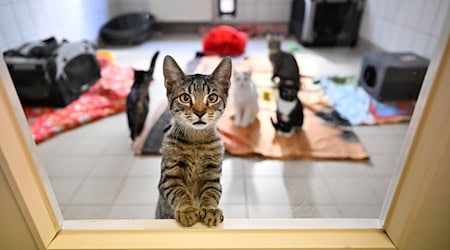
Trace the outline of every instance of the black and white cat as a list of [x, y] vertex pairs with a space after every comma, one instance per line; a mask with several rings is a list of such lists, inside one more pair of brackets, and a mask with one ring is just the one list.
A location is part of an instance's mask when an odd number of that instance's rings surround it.
[[148, 71], [135, 70], [134, 75], [134, 81], [129, 94], [128, 94], [126, 102], [126, 111], [128, 120], [128, 124], [130, 131], [130, 136], [133, 141], [139, 136], [143, 129], [145, 122], [149, 109], [149, 85], [153, 78], [153, 73], [157, 58], [159, 54], [159, 51], [156, 51], [151, 60], [150, 66]]
[[304, 118], [303, 110], [303, 106], [297, 94], [299, 90], [298, 84], [294, 84], [293, 82], [289, 80], [287, 81], [281, 80], [278, 86], [279, 91], [279, 95], [276, 101], [277, 107], [276, 115], [278, 120], [276, 122], [271, 118], [272, 123], [278, 134], [288, 137], [295, 133], [302, 127]]
[[302, 103], [298, 97], [298, 92], [300, 89], [300, 76], [298, 64], [294, 56], [290, 53], [285, 52], [281, 50], [281, 41], [269, 35], [268, 48], [269, 46], [269, 59], [273, 67], [272, 81], [278, 78], [278, 86], [279, 94], [277, 100], [277, 110], [276, 112], [277, 118], [276, 122], [271, 119], [272, 123], [278, 134], [289, 137], [296, 132], [302, 127], [304, 118]]

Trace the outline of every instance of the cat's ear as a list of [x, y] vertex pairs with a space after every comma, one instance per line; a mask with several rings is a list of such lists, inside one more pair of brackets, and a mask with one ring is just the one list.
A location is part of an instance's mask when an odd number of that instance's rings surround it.
[[230, 57], [225, 57], [219, 64], [215, 69], [211, 75], [211, 77], [222, 85], [225, 91], [226, 90], [227, 91], [230, 85], [230, 80], [232, 72], [232, 61]]
[[253, 73], [253, 69], [254, 68], [250, 67], [249, 68], [247, 71], [247, 72], [250, 77]]
[[164, 57], [163, 66], [163, 72], [165, 80], [164, 82], [166, 89], [171, 90], [172, 90], [173, 86], [179, 81], [184, 79], [185, 75], [174, 59], [170, 56], [168, 55]]

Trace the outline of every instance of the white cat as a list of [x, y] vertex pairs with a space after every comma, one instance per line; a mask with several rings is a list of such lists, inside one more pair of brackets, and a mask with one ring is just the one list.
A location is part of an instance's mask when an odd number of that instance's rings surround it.
[[231, 116], [234, 117], [234, 124], [239, 127], [246, 127], [250, 125], [254, 121], [259, 110], [258, 103], [258, 93], [255, 85], [251, 79], [251, 73], [248, 71], [235, 71], [232, 80], [231, 100], [236, 112]]

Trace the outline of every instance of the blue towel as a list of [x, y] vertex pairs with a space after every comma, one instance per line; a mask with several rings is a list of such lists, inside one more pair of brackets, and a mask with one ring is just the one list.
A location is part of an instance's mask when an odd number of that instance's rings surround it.
[[[364, 89], [358, 86], [354, 77], [341, 77], [337, 78], [333, 76], [331, 77], [321, 77], [316, 79], [315, 82], [317, 82], [321, 85], [325, 95], [326, 95], [336, 111], [342, 116], [340, 117], [347, 119], [351, 125], [370, 124], [375, 123], [374, 119], [370, 112], [370, 104], [371, 98]], [[338, 82], [337, 79], [341, 79]]]

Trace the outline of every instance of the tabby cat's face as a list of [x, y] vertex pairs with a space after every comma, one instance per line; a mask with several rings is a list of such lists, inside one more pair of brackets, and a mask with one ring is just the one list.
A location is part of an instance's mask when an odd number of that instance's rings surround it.
[[179, 68], [171, 57], [167, 56], [164, 61], [164, 66], [165, 84], [167, 91], [167, 96], [171, 113], [174, 120], [180, 124], [187, 126], [194, 129], [203, 129], [214, 126], [224, 111], [227, 99], [231, 73], [231, 59], [225, 58], [214, 71], [211, 75], [203, 75], [199, 74], [191, 75], [185, 75]]
[[202, 129], [210, 126], [214, 126], [217, 120], [219, 119], [225, 108], [227, 93], [222, 92], [210, 77], [202, 75], [191, 75], [186, 77], [183, 83], [171, 93], [169, 94], [171, 102], [170, 109], [174, 119], [195, 129]]

